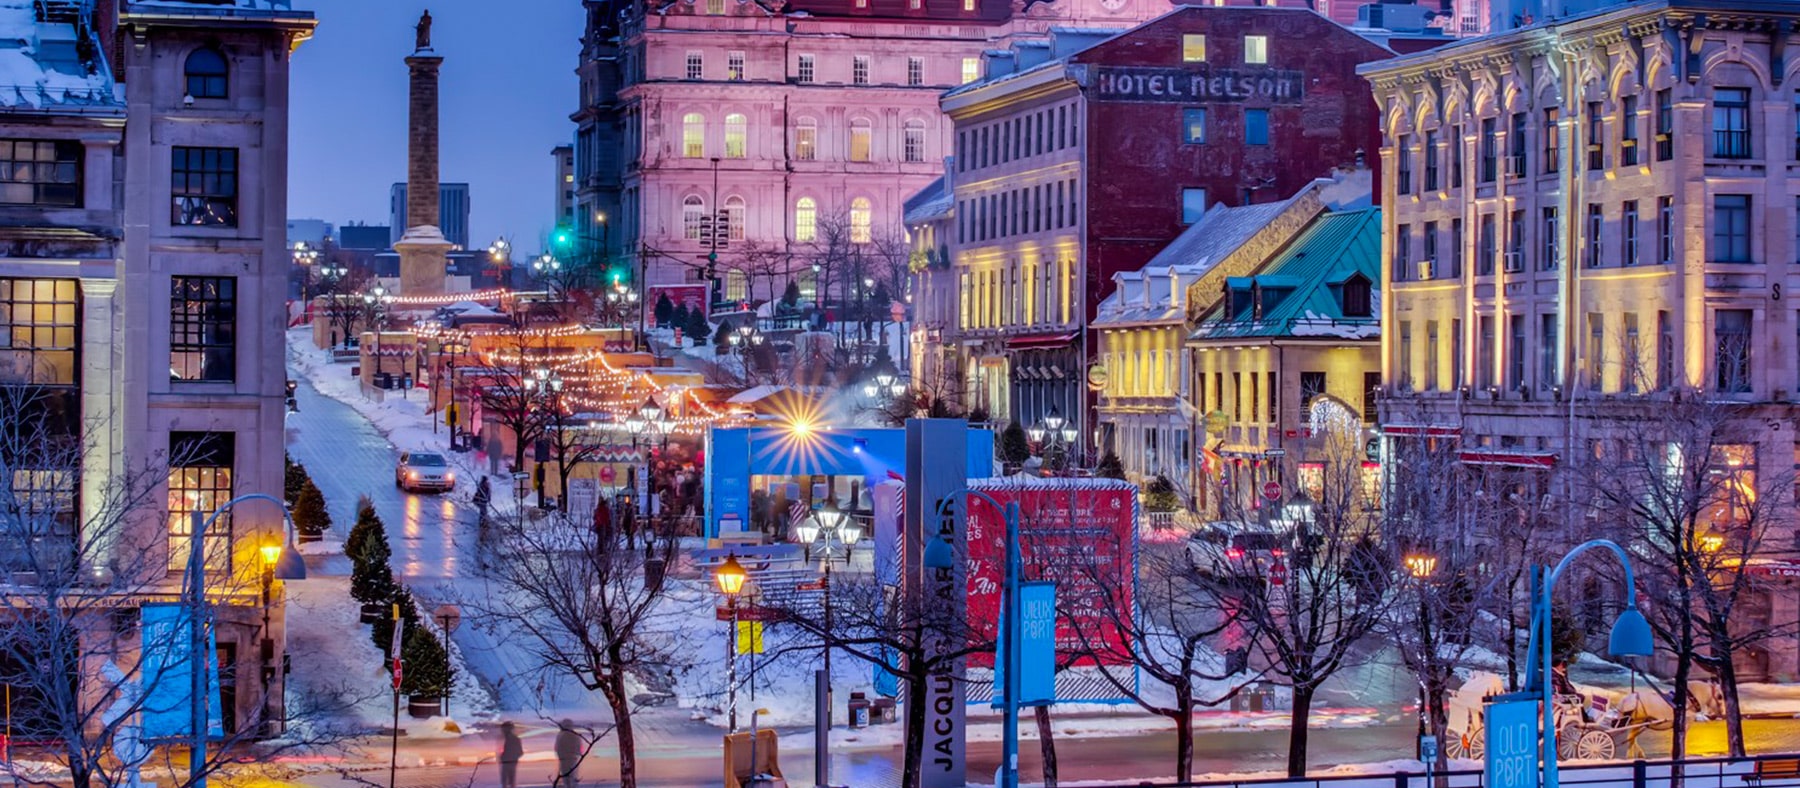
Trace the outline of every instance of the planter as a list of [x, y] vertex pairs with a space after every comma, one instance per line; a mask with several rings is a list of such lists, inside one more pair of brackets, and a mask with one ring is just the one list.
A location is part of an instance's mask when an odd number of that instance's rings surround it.
[[443, 699], [435, 696], [408, 696], [408, 714], [414, 719], [424, 719], [436, 716], [442, 716], [443, 708]]
[[360, 611], [360, 622], [366, 624], [374, 624], [389, 620], [390, 606], [385, 604], [371, 603], [362, 605]]
[[318, 542], [323, 540], [323, 534], [308, 534], [303, 532], [298, 534], [297, 539], [298, 543], [309, 543]]

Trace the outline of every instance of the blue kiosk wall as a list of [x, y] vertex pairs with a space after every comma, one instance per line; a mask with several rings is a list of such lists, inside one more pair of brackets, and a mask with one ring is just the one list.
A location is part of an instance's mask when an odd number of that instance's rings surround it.
[[[888, 473], [905, 474], [906, 431], [900, 428], [828, 429], [800, 433], [785, 426], [716, 428], [708, 429], [705, 470], [707, 538], [719, 536], [721, 519], [733, 518], [745, 528], [750, 520], [750, 478], [761, 475], [791, 476], [808, 475], [861, 476], [866, 486], [888, 479]], [[992, 477], [994, 436], [991, 429], [969, 428], [966, 478]]]

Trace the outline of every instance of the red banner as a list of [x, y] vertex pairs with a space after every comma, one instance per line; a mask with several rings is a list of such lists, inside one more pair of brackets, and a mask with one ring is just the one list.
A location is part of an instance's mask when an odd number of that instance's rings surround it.
[[[1061, 479], [1053, 481], [971, 483], [974, 488], [985, 492], [1001, 504], [1019, 503], [1022, 581], [1047, 580], [1056, 582], [1058, 606], [1056, 633], [1057, 650], [1063, 654], [1090, 651], [1107, 655], [1098, 661], [1114, 665], [1130, 664], [1127, 639], [1118, 622], [1131, 620], [1135, 595], [1137, 538], [1135, 485], [1110, 479]], [[992, 643], [996, 634], [1004, 571], [1005, 515], [979, 496], [969, 496], [967, 524], [968, 566], [967, 612], [973, 640]], [[992, 667], [992, 653], [975, 653], [968, 658], [971, 666]], [[1074, 665], [1095, 664], [1093, 657], [1069, 661]]]

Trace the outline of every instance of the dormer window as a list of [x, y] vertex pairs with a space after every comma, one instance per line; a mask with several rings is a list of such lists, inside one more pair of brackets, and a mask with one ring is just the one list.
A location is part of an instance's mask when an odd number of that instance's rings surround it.
[[228, 64], [226, 58], [218, 49], [211, 47], [202, 47], [189, 55], [185, 64], [187, 95], [195, 99], [222, 99], [228, 97]]
[[1370, 318], [1372, 311], [1371, 281], [1358, 272], [1345, 281], [1342, 287], [1343, 314], [1347, 317]]

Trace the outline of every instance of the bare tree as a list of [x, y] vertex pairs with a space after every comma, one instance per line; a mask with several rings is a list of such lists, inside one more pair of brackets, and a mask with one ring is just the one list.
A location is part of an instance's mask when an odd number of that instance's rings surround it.
[[[1272, 554], [1267, 558], [1248, 550], [1240, 557], [1221, 550], [1205, 558], [1216, 580], [1206, 585], [1220, 606], [1232, 606], [1251, 631], [1252, 650], [1268, 674], [1278, 677], [1293, 690], [1287, 771], [1294, 778], [1305, 775], [1311, 707], [1318, 689], [1356, 654], [1355, 647], [1379, 625], [1387, 606], [1388, 570], [1381, 554], [1364, 487], [1359, 423], [1315, 428], [1315, 458], [1321, 460], [1318, 480], [1310, 500], [1293, 501], [1278, 514], [1265, 507], [1259, 515], [1271, 521], [1278, 515], [1294, 528], [1291, 556]], [[1239, 520], [1250, 521], [1249, 513], [1239, 511]]]
[[529, 333], [521, 325], [513, 325], [500, 333], [501, 342], [483, 357], [481, 369], [466, 371], [484, 415], [510, 430], [515, 438], [513, 465], [514, 470], [523, 469], [526, 447], [543, 435], [545, 422], [541, 396], [532, 377], [535, 368], [547, 362], [547, 352], [531, 343]]
[[[188, 686], [188, 661], [166, 659], [188, 646], [184, 627], [122, 626], [146, 599], [171, 596], [162, 485], [172, 467], [190, 458], [164, 458], [127, 467], [110, 467], [116, 459], [98, 450], [96, 440], [108, 430], [104, 423], [77, 424], [72, 402], [61, 392], [33, 387], [0, 386], [0, 478], [9, 482], [0, 486], [0, 571], [6, 571], [5, 614], [0, 616], [0, 680], [11, 692], [9, 719], [15, 737], [53, 742], [45, 754], [68, 773], [66, 777], [35, 772], [27, 763], [8, 759], [0, 768], [17, 785], [122, 785], [130, 773], [156, 755], [140, 741], [140, 717], [151, 708], [155, 686]], [[213, 774], [245, 756], [235, 748], [266, 730], [264, 711], [258, 711], [209, 748], [200, 773]], [[292, 725], [288, 741], [261, 749], [264, 756], [335, 741], [339, 733], [322, 724]], [[232, 572], [215, 575], [208, 593], [255, 598], [259, 591], [255, 573]], [[204, 557], [218, 561], [238, 545], [219, 539]], [[188, 785], [191, 771], [172, 769], [177, 785]]]
[[[1666, 398], [1613, 406], [1574, 468], [1590, 497], [1578, 502], [1589, 521], [1613, 535], [1643, 560], [1637, 567], [1639, 588], [1653, 632], [1674, 661], [1675, 723], [1672, 746], [1677, 758], [1686, 752], [1688, 685], [1696, 665], [1716, 677], [1722, 690], [1729, 752], [1741, 757], [1745, 750], [1736, 660], [1765, 641], [1794, 635], [1794, 625], [1771, 621], [1765, 609], [1772, 590], [1767, 576], [1758, 572], [1776, 533], [1788, 533], [1794, 476], [1785, 457], [1759, 456], [1758, 441], [1774, 430], [1757, 407], [1678, 388]], [[1729, 389], [1733, 381], [1720, 377], [1721, 388]]]
[[666, 683], [668, 672], [681, 664], [687, 646], [655, 630], [658, 617], [690, 614], [694, 611], [671, 612], [662, 606], [667, 594], [661, 573], [675, 561], [676, 541], [671, 534], [647, 534], [643, 546], [621, 529], [598, 526], [588, 512], [554, 514], [549, 523], [529, 522], [516, 514], [495, 524], [506, 548], [496, 552], [485, 596], [467, 601], [474, 622], [501, 637], [516, 637], [534, 658], [536, 672], [568, 676], [590, 691], [599, 691], [613, 714], [612, 734], [618, 743], [621, 784], [627, 788], [637, 785], [636, 737], [632, 714], [640, 707], [631, 688], [639, 682]]

